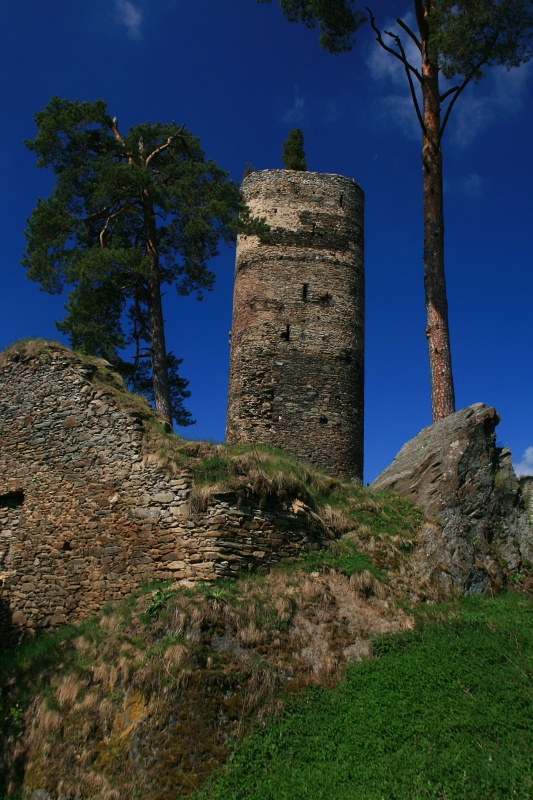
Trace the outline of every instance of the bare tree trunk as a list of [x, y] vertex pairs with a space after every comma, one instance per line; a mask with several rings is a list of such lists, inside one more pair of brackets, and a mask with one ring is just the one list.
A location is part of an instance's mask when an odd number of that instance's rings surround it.
[[426, 335], [428, 341], [433, 422], [440, 420], [455, 411], [455, 403], [449, 335], [448, 310], [444, 264], [444, 226], [442, 170], [442, 153], [440, 145], [440, 105], [438, 79], [438, 67], [429, 57], [427, 51], [427, 41], [422, 38], [423, 116], [424, 125], [422, 145], [424, 234], [424, 283], [427, 320]]
[[172, 425], [172, 415], [164, 326], [161, 295], [161, 283], [154, 209], [148, 194], [145, 189], [143, 201], [145, 217], [146, 247], [146, 253], [151, 261], [151, 272], [147, 287], [148, 320], [150, 335], [150, 352], [154, 398], [156, 408], [167, 421]]

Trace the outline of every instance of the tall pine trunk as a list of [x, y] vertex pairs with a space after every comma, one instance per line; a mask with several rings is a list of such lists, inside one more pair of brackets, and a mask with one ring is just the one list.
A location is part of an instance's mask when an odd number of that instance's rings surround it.
[[427, 322], [426, 333], [429, 356], [433, 423], [455, 412], [455, 403], [449, 335], [448, 310], [444, 264], [444, 231], [442, 157], [440, 142], [440, 101], [438, 77], [438, 66], [430, 57], [427, 50], [427, 37], [422, 36], [422, 65], [423, 119], [424, 125], [422, 141], [424, 238], [424, 281]]
[[156, 408], [167, 421], [172, 425], [172, 414], [170, 392], [168, 376], [168, 368], [161, 294], [161, 281], [154, 208], [148, 193], [145, 189], [143, 200], [146, 247], [146, 253], [151, 262], [150, 275], [147, 284], [147, 295], [148, 317], [150, 336], [150, 353], [154, 399]]

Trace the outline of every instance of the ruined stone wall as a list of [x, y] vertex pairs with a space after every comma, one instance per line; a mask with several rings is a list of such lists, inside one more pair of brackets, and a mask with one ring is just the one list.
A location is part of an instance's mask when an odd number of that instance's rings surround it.
[[241, 185], [244, 197], [254, 216], [265, 217], [271, 231], [266, 243], [253, 236], [240, 235], [237, 246], [227, 422], [228, 442], [260, 442], [280, 448], [331, 473], [362, 479], [363, 467], [364, 313], [363, 193], [354, 180], [335, 175], [283, 170], [270, 170], [252, 173]]
[[260, 509], [257, 498], [239, 502], [232, 493], [214, 495], [206, 511], [191, 518], [188, 501], [193, 480], [187, 471], [169, 478], [152, 457], [143, 455], [143, 426], [137, 412], [119, 407], [115, 390], [94, 380], [99, 367], [79, 360], [70, 351], [60, 346], [3, 356], [0, 371], [0, 607], [4, 614], [3, 624], [35, 630], [82, 618], [100, 609], [105, 602], [116, 600], [138, 589], [142, 583], [171, 578], [178, 580], [208, 580], [235, 575], [242, 570], [266, 570], [273, 563], [291, 559], [318, 541], [321, 533], [299, 503], [275, 503]]

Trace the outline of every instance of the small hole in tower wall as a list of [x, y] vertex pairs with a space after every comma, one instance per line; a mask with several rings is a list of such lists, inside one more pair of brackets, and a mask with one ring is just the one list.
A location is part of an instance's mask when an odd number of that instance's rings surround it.
[[19, 506], [23, 504], [24, 498], [24, 494], [22, 490], [16, 490], [0, 495], [0, 507], [7, 508], [14, 508]]
[[302, 299], [305, 303], [306, 302], [308, 298], [308, 288], [309, 288], [307, 283], [303, 283], [302, 288]]
[[328, 418], [323, 416], [319, 418], [319, 421], [320, 425], [326, 425], [328, 422]]
[[288, 343], [290, 340], [291, 325], [287, 325], [285, 331], [281, 334], [281, 338], [287, 341]]
[[341, 208], [342, 206], [343, 208], [343, 194], [340, 194], [339, 203]]

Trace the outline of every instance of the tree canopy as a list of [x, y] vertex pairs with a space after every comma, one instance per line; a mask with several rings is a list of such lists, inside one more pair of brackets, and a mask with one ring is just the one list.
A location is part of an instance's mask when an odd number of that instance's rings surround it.
[[[214, 277], [208, 262], [218, 254], [219, 242], [233, 242], [239, 225], [258, 230], [242, 203], [238, 185], [213, 161], [206, 158], [198, 140], [185, 127], [170, 123], [144, 123], [131, 128], [124, 137], [120, 133], [117, 120], [109, 115], [104, 101], [80, 102], [53, 97], [45, 109], [36, 114], [37, 136], [25, 145], [37, 155], [37, 166], [52, 169], [56, 179], [52, 195], [38, 200], [26, 230], [26, 248], [22, 261], [29, 275], [45, 292], [58, 293], [70, 287], [66, 317], [56, 326], [69, 336], [73, 347], [105, 358], [120, 368], [132, 386], [148, 393], [163, 416], [182, 425], [192, 422], [183, 407], [187, 383], [177, 373], [180, 360], [166, 350], [160, 287], [171, 284], [181, 296], [196, 293], [198, 298], [213, 287]], [[130, 364], [121, 355], [126, 348], [134, 353]]]

